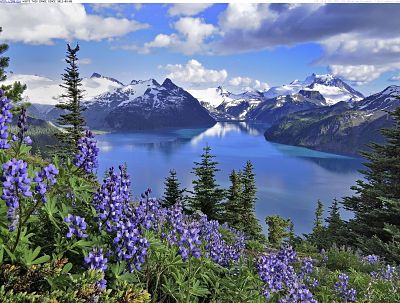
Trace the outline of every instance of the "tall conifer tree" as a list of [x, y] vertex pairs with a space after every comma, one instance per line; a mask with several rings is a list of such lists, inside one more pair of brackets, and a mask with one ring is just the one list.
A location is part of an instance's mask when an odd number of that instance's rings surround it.
[[67, 112], [65, 114], [61, 114], [58, 120], [59, 125], [64, 126], [64, 131], [56, 134], [61, 144], [60, 149], [61, 154], [67, 156], [71, 156], [76, 153], [78, 140], [84, 135], [85, 118], [81, 115], [84, 110], [81, 103], [83, 96], [83, 91], [81, 88], [82, 84], [82, 80], [79, 75], [78, 60], [77, 54], [79, 50], [79, 44], [74, 49], [67, 43], [67, 53], [65, 61], [66, 61], [68, 65], [65, 69], [65, 73], [62, 74], [62, 78], [63, 82], [60, 86], [65, 89], [65, 93], [61, 97], [62, 99], [56, 107]]
[[390, 115], [394, 120], [393, 128], [383, 129], [381, 131], [387, 142], [383, 144], [371, 143], [371, 152], [363, 152], [362, 155], [369, 161], [365, 164], [367, 169], [362, 172], [364, 176], [364, 180], [358, 180], [357, 183], [352, 189], [356, 191], [356, 195], [345, 198], [344, 205], [347, 209], [353, 211], [355, 215], [354, 219], [350, 221], [349, 239], [355, 244], [368, 253], [383, 254], [387, 259], [400, 263], [400, 106]]
[[242, 209], [241, 213], [243, 225], [244, 226], [243, 231], [249, 236], [254, 239], [258, 239], [262, 240], [264, 237], [262, 232], [262, 228], [255, 214], [255, 204], [257, 199], [256, 192], [255, 175], [253, 171], [253, 166], [251, 161], [247, 161], [242, 174], [241, 173], [242, 179], [243, 190], [242, 195]]
[[213, 160], [215, 156], [211, 155], [211, 147], [206, 146], [199, 162], [194, 162], [195, 166], [192, 172], [197, 178], [192, 181], [193, 187], [192, 196], [190, 200], [190, 207], [191, 211], [200, 211], [207, 215], [208, 219], [213, 220], [223, 220], [223, 209], [222, 202], [225, 196], [225, 191], [217, 186], [215, 174], [220, 170], [217, 168], [218, 162]]
[[225, 204], [225, 215], [224, 219], [229, 225], [237, 229], [242, 230], [245, 225], [242, 218], [243, 210], [243, 191], [241, 171], [237, 172], [233, 170], [230, 175], [229, 178], [231, 182], [230, 188], [228, 189], [227, 196], [227, 201]]
[[176, 202], [181, 201], [182, 201], [183, 198], [183, 194], [184, 190], [180, 189], [180, 184], [177, 178], [177, 174], [175, 170], [170, 170], [169, 175], [165, 180], [164, 185], [165, 183], [165, 190], [163, 199], [161, 201], [161, 205], [164, 207], [169, 207], [173, 206]]
[[344, 235], [345, 231], [344, 229], [345, 225], [341, 218], [340, 214], [340, 210], [339, 203], [335, 198], [332, 204], [329, 209], [329, 214], [325, 221], [327, 223], [326, 232], [326, 241], [329, 242], [326, 248], [330, 247], [334, 243], [338, 245], [344, 245], [347, 243], [344, 239]]

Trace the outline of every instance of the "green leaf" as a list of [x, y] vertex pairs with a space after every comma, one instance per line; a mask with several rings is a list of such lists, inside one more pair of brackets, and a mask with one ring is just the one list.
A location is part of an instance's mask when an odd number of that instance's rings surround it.
[[7, 254], [10, 258], [12, 262], [15, 262], [16, 258], [14, 254], [4, 245], [3, 246], [4, 252], [5, 250]]
[[73, 266], [72, 263], [69, 263], [65, 264], [61, 272], [62, 273], [67, 273], [71, 270]]
[[44, 263], [50, 260], [50, 256], [49, 255], [45, 255], [43, 256], [38, 258], [31, 262], [31, 265], [35, 265], [39, 264]]

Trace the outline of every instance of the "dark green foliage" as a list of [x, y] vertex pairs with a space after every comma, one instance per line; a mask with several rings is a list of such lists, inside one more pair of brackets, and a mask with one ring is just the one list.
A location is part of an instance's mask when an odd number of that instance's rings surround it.
[[253, 166], [249, 160], [242, 171], [237, 171], [233, 170], [230, 176], [231, 185], [227, 194], [227, 200], [225, 204], [225, 220], [229, 225], [234, 227], [239, 230], [243, 231], [249, 239], [266, 240], [262, 232], [262, 228], [259, 223], [255, 215], [256, 189], [255, 180], [255, 176], [253, 172]]
[[227, 201], [225, 204], [225, 215], [224, 219], [229, 225], [238, 229], [243, 230], [245, 223], [242, 218], [243, 210], [243, 200], [242, 202], [243, 195], [243, 191], [241, 171], [237, 172], [234, 169], [229, 176], [231, 183], [230, 187], [227, 192]]
[[324, 209], [323, 204], [319, 199], [317, 202], [317, 206], [315, 211], [315, 215], [313, 229], [311, 234], [307, 235], [307, 239], [319, 249], [325, 247], [324, 243], [326, 243], [326, 229], [323, 224], [324, 218], [323, 220], [323, 215]]
[[262, 228], [255, 214], [255, 204], [257, 199], [256, 194], [255, 175], [253, 171], [253, 166], [251, 162], [247, 161], [245, 166], [241, 175], [242, 179], [243, 189], [242, 196], [243, 194], [243, 209], [242, 218], [244, 225], [243, 231], [252, 238], [257, 239], [263, 239]]
[[180, 184], [177, 178], [177, 174], [175, 170], [170, 170], [169, 175], [165, 180], [164, 185], [165, 183], [165, 187], [164, 196], [161, 202], [162, 206], [165, 207], [169, 207], [173, 205], [178, 201], [182, 201], [183, 197], [184, 189], [180, 189]]
[[59, 85], [67, 91], [61, 96], [62, 100], [56, 107], [67, 112], [65, 114], [61, 114], [58, 120], [58, 124], [63, 127], [63, 132], [58, 132], [57, 137], [61, 143], [59, 152], [65, 156], [72, 156], [77, 151], [77, 142], [83, 135], [85, 123], [85, 118], [81, 115], [84, 110], [81, 103], [83, 95], [83, 91], [80, 87], [82, 86], [82, 80], [79, 75], [79, 71], [77, 63], [78, 59], [77, 54], [79, 50], [79, 44], [74, 49], [67, 43], [67, 53], [65, 61], [69, 64], [62, 76], [63, 84]]
[[289, 229], [291, 225], [291, 223], [290, 219], [285, 219], [278, 215], [275, 215], [271, 216], [267, 216], [265, 221], [268, 226], [268, 240], [271, 245], [275, 247], [280, 247], [282, 243], [283, 240], [288, 238], [290, 234]]
[[340, 209], [338, 199], [334, 199], [332, 204], [329, 209], [329, 214], [325, 221], [327, 225], [325, 232], [326, 234], [326, 238], [325, 242], [327, 242], [324, 248], [328, 248], [334, 243], [337, 245], [343, 245], [347, 244], [346, 237], [346, 228], [345, 224], [341, 218], [340, 213]]
[[217, 168], [218, 162], [213, 160], [214, 156], [210, 153], [211, 148], [207, 146], [203, 149], [204, 151], [201, 157], [201, 162], [194, 162], [195, 166], [192, 172], [197, 178], [192, 182], [193, 186], [193, 196], [190, 200], [190, 205], [191, 211], [200, 211], [207, 215], [208, 219], [213, 220], [222, 220], [223, 216], [222, 212], [223, 210], [222, 202], [225, 196], [225, 191], [217, 185], [215, 174], [220, 170]]
[[391, 114], [395, 122], [393, 128], [387, 129], [382, 129], [382, 133], [387, 140], [386, 144], [370, 144], [372, 151], [367, 153], [361, 154], [369, 161], [364, 165], [368, 168], [362, 172], [364, 175], [364, 180], [358, 180], [357, 183], [352, 189], [356, 191], [356, 195], [345, 198], [344, 203], [345, 207], [355, 213], [355, 218], [350, 221], [349, 239], [355, 245], [367, 252], [380, 254], [384, 254], [387, 259], [400, 263], [400, 234], [399, 230], [400, 226], [400, 108], [398, 108]]
[[[21, 101], [22, 97], [21, 97], [24, 90], [26, 89], [26, 85], [19, 82], [14, 82], [13, 84], [9, 85], [3, 85], [5, 84], [0, 85], [0, 89], [2, 89], [5, 93], [8, 98], [14, 102], [16, 102]], [[7, 44], [3, 43], [0, 43], [0, 82], [6, 81], [7, 77], [5, 70], [9, 65], [9, 57], [2, 56], [2, 54], [6, 52], [9, 48]], [[0, 34], [1, 36], [2, 29], [0, 26]]]

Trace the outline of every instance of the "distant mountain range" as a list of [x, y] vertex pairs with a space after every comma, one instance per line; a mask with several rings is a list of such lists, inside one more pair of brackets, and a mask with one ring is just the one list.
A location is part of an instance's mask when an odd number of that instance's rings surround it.
[[[91, 85], [91, 93], [95, 88], [100, 93], [94, 96], [92, 94], [86, 95], [84, 105], [86, 109], [83, 113], [86, 119], [87, 125], [92, 129], [112, 131], [125, 131], [151, 129], [167, 127], [208, 127], [214, 125], [216, 121], [202, 105], [191, 95], [183, 89], [175, 85], [170, 79], [166, 79], [161, 85], [154, 79], [144, 80], [133, 80], [127, 85], [113, 78], [102, 76], [95, 72], [90, 79], [84, 79], [83, 86], [85, 90], [88, 83]], [[62, 112], [58, 109], [51, 105], [47, 105], [33, 104], [29, 110], [32, 115], [37, 117], [55, 122]]]
[[[176, 85], [168, 78], [161, 85], [154, 79], [144, 80], [133, 80], [127, 85], [113, 78], [94, 73], [90, 78], [83, 79], [83, 88], [86, 92], [83, 105], [87, 108], [84, 113], [88, 126], [94, 129], [113, 131], [129, 131], [143, 129], [152, 129], [168, 127], [210, 127], [218, 121], [251, 121], [262, 122], [272, 126], [264, 133], [267, 139], [276, 142], [347, 154], [354, 154], [370, 141], [383, 141], [378, 129], [386, 126], [390, 126], [392, 122], [385, 111], [393, 109], [400, 105], [395, 96], [400, 94], [399, 86], [390, 86], [381, 92], [365, 98], [362, 94], [341, 79], [331, 75], [309, 75], [304, 81], [295, 80], [288, 84], [271, 88], [265, 91], [247, 91], [240, 93], [233, 93], [220, 86], [215, 88], [196, 90], [186, 90]], [[29, 110], [32, 116], [55, 122], [60, 113], [52, 104], [58, 102], [61, 91], [56, 84], [45, 78], [37, 76], [21, 76], [18, 80], [28, 84], [27, 97], [33, 104]]]
[[387, 112], [392, 111], [400, 106], [400, 99], [396, 98], [400, 95], [400, 86], [389, 86], [388, 88], [376, 94], [370, 96], [358, 102], [352, 103], [340, 102], [334, 105], [327, 107], [321, 107], [293, 113], [285, 117], [280, 120], [265, 132], [265, 136], [267, 140], [285, 144], [301, 146], [324, 151], [328, 151], [343, 154], [357, 154], [361, 150], [368, 150], [367, 144], [373, 142], [382, 143], [384, 139], [379, 129], [393, 126], [393, 121]]
[[364, 96], [340, 79], [331, 75], [320, 75], [312, 74], [303, 81], [295, 80], [289, 84], [270, 88], [265, 91], [251, 91], [235, 94], [228, 91], [221, 87], [215, 89], [197, 90], [189, 90], [189, 92], [201, 102], [211, 113], [218, 120], [254, 120], [261, 121], [273, 124], [282, 117], [290, 113], [317, 107], [332, 105], [342, 101], [349, 102], [354, 102], [362, 100]]

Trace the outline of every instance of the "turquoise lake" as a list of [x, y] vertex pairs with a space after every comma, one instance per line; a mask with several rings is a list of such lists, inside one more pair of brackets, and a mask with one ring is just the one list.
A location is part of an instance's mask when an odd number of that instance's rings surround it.
[[[209, 145], [219, 164], [220, 172], [216, 175], [220, 185], [225, 188], [229, 187], [229, 174], [233, 169], [237, 170], [242, 168], [247, 160], [251, 160], [254, 166], [258, 191], [256, 209], [256, 214], [266, 231], [266, 226], [264, 220], [267, 215], [277, 214], [293, 220], [297, 234], [309, 232], [312, 227], [317, 199], [324, 201], [326, 211], [334, 198], [340, 199], [353, 193], [350, 188], [361, 175], [358, 170], [363, 168], [362, 159], [348, 157], [315, 151], [303, 148], [272, 143], [265, 140], [263, 133], [267, 126], [262, 124], [226, 123], [221, 122], [208, 129], [173, 129], [128, 133], [116, 133], [96, 136], [100, 149], [98, 174], [100, 178], [108, 167], [126, 163], [132, 180], [132, 191], [136, 198], [149, 187], [153, 190], [153, 196], [160, 197], [164, 190], [164, 180], [171, 168], [176, 170], [182, 187], [191, 188], [193, 162], [199, 160], [204, 146]], [[344, 217], [351, 215], [343, 212]]]

